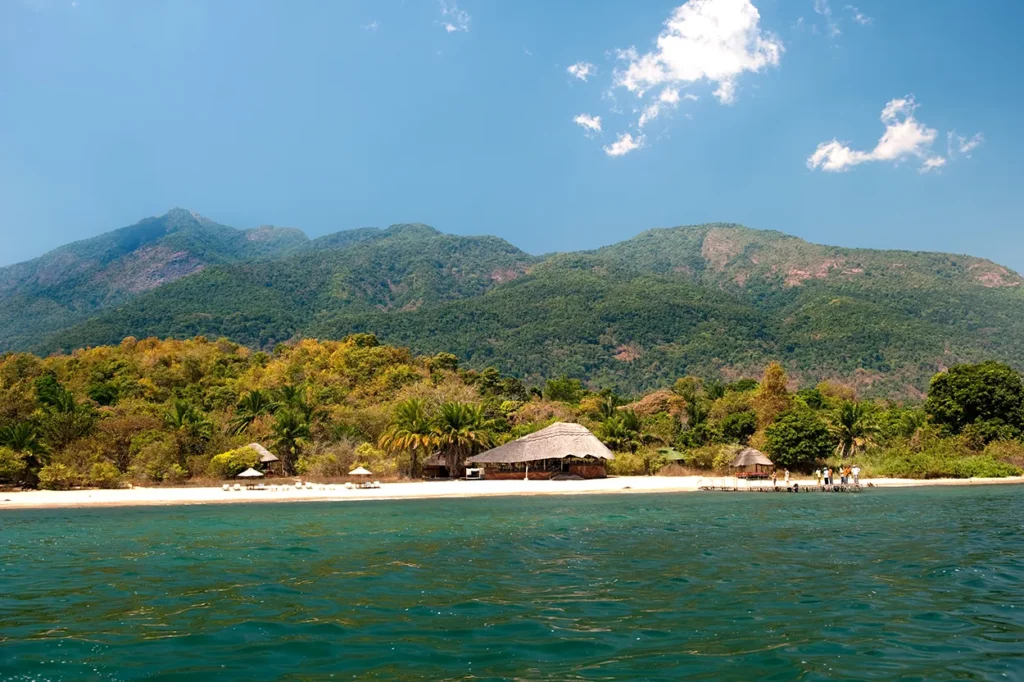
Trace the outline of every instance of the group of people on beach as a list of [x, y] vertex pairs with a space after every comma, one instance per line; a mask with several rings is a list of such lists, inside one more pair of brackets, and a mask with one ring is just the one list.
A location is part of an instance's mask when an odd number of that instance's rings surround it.
[[[838, 471], [840, 479], [839, 485], [854, 485], [859, 486], [860, 467], [856, 465], [846, 465]], [[815, 478], [819, 487], [830, 488], [835, 485], [834, 475], [836, 472], [830, 467], [818, 468], [814, 473]], [[784, 469], [783, 477], [785, 487], [790, 488], [791, 475], [789, 469]], [[777, 469], [773, 469], [770, 476], [773, 486], [777, 488], [778, 480], [778, 473]], [[799, 486], [795, 482], [794, 487]]]
[[[845, 465], [839, 471], [840, 485], [859, 485], [860, 468], [856, 465]], [[829, 487], [836, 485], [834, 477], [835, 473], [831, 467], [825, 467], [815, 471], [815, 477], [819, 486]]]

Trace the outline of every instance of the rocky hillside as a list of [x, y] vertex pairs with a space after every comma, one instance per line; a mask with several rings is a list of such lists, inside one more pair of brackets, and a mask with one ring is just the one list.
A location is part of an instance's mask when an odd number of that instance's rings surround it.
[[[299, 337], [338, 338], [353, 332], [369, 331], [423, 353], [454, 351], [472, 366], [492, 366], [530, 381], [563, 373], [627, 391], [650, 387], [686, 373], [730, 379], [758, 375], [770, 358], [782, 360], [799, 383], [835, 378], [856, 384], [865, 392], [919, 396], [931, 375], [954, 362], [993, 358], [1015, 363], [1024, 350], [1024, 292], [1019, 274], [984, 259], [946, 254], [837, 248], [812, 244], [780, 233], [719, 224], [651, 230], [627, 241], [594, 251], [535, 258], [496, 238], [448, 236], [421, 224], [336, 233], [310, 242], [283, 239], [281, 250], [214, 262], [211, 258], [179, 270], [176, 281], [131, 289], [122, 285], [116, 258], [95, 274], [112, 293], [89, 312], [49, 333], [38, 333], [24, 317], [0, 338], [3, 346], [44, 352], [119, 341], [124, 336], [222, 336], [263, 349]], [[203, 234], [251, 234], [202, 223]], [[141, 264], [148, 246], [135, 246], [126, 260]], [[55, 286], [46, 301], [58, 300], [63, 286]]]

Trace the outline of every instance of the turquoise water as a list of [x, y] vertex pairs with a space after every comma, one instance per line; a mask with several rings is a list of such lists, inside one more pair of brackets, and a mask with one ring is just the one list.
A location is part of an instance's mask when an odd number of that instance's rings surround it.
[[302, 679], [615, 680], [1024, 679], [1024, 486], [868, 491], [860, 495], [733, 495], [727, 494], [627, 495], [1, 512], [0, 528], [0, 677], [7, 679]]

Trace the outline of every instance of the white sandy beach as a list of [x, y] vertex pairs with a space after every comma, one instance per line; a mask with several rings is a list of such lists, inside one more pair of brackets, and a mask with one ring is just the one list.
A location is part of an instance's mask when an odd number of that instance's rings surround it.
[[[378, 489], [347, 489], [341, 485], [332, 486], [316, 484], [313, 490], [298, 490], [291, 486], [278, 489], [226, 491], [219, 487], [135, 487], [128, 489], [89, 489], [66, 491], [32, 491], [0, 493], [0, 509], [53, 508], [271, 502], [384, 500], [523, 495], [615, 494], [695, 492], [702, 484], [719, 485], [732, 480], [718, 477], [680, 477], [632, 476], [578, 481], [462, 480], [385, 483]], [[861, 481], [879, 487], [901, 487], [1024, 483], [1024, 476], [995, 479], [875, 479]], [[813, 484], [810, 480], [794, 479], [802, 485]]]

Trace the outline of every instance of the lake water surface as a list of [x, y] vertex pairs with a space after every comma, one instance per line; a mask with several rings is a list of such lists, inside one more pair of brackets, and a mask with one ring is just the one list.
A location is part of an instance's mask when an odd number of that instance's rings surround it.
[[664, 680], [979, 679], [1024, 680], [1024, 486], [868, 491], [860, 495], [748, 495], [707, 493], [282, 504], [0, 512], [0, 676], [4, 679], [253, 679]]

